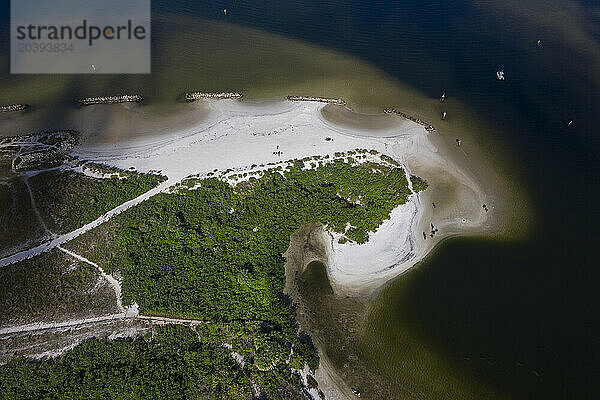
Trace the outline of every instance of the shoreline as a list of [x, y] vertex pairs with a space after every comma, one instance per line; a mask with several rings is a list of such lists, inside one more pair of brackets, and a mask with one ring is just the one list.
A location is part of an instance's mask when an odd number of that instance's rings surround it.
[[[328, 263], [328, 277], [337, 294], [348, 296], [370, 296], [387, 282], [409, 270], [426, 256], [440, 242], [446, 238], [459, 235], [495, 233], [499, 227], [489, 218], [494, 209], [490, 205], [486, 213], [482, 207], [492, 195], [479, 183], [479, 179], [460, 165], [459, 161], [442, 153], [439, 144], [434, 144], [431, 139], [440, 135], [421, 128], [417, 130], [411, 129], [391, 135], [389, 130], [364, 131], [360, 133], [381, 142], [387, 151], [381, 151], [400, 162], [408, 175], [415, 175], [427, 180], [429, 187], [424, 191], [410, 196], [409, 201], [393, 210], [390, 216], [370, 237], [369, 241], [362, 245], [348, 244], [338, 245], [339, 235], [329, 232], [324, 232], [322, 240], [326, 243]], [[340, 134], [357, 135], [346, 127], [336, 129]], [[431, 223], [439, 230], [431, 237]], [[329, 124], [328, 120], [321, 114], [324, 123]], [[423, 233], [427, 235], [424, 240]]]
[[[479, 203], [486, 193], [474, 175], [446, 154], [443, 143], [434, 143], [441, 136], [439, 132], [429, 133], [422, 125], [399, 116], [394, 120], [387, 120], [383, 127], [369, 128], [370, 123], [357, 127], [350, 122], [358, 114], [360, 119], [380, 118], [364, 116], [342, 107], [335, 107], [319, 102], [297, 102], [283, 101], [260, 103], [221, 100], [203, 102], [203, 117], [190, 127], [170, 130], [169, 135], [142, 137], [109, 143], [84, 142], [71, 153], [82, 161], [106, 163], [125, 170], [133, 167], [141, 173], [159, 169], [169, 180], [146, 194], [144, 198], [170, 187], [191, 175], [206, 175], [217, 169], [238, 171], [247, 170], [250, 166], [320, 155], [332, 155], [361, 148], [372, 149], [391, 157], [400, 163], [407, 174], [414, 174], [428, 181], [429, 188], [423, 192], [411, 195], [407, 203], [393, 210], [391, 216], [370, 237], [369, 243], [362, 245], [327, 243], [326, 272], [336, 296], [366, 299], [392, 279], [412, 268], [440, 242], [451, 235], [494, 232], [497, 228], [488, 215], [484, 215]], [[318, 375], [326, 380], [327, 398], [348, 398], [335, 368], [326, 361]], [[439, 235], [419, 241], [434, 214], [429, 205], [432, 195], [439, 204], [435, 210], [435, 226], [441, 230]], [[470, 224], [460, 225], [460, 213], [469, 215]], [[349, 123], [341, 123], [333, 117], [345, 113], [341, 118], [351, 117]], [[397, 233], [405, 234], [404, 241], [397, 246]], [[469, 204], [462, 209], [454, 204], [465, 201]], [[368, 274], [363, 273], [368, 262], [370, 269]], [[283, 151], [283, 155], [276, 154], [276, 149]], [[94, 221], [90, 226], [102, 221]]]
[[[283, 160], [328, 154], [360, 148], [374, 149], [393, 158], [402, 164], [407, 172], [428, 180], [428, 190], [413, 196], [408, 203], [395, 209], [391, 218], [378, 228], [365, 246], [375, 246], [360, 257], [353, 257], [348, 250], [355, 246], [346, 244], [342, 253], [352, 260], [345, 270], [360, 271], [365, 261], [383, 245], [395, 240], [394, 232], [386, 228], [395, 222], [396, 229], [418, 240], [421, 233], [430, 224], [430, 193], [436, 192], [437, 212], [435, 223], [442, 232], [434, 238], [428, 238], [411, 257], [398, 266], [394, 261], [404, 258], [406, 252], [388, 252], [388, 264], [397, 266], [383, 271], [376, 270], [370, 276], [348, 279], [348, 274], [336, 274], [328, 248], [322, 260], [326, 266], [326, 272], [336, 297], [351, 296], [352, 301], [364, 302], [393, 279], [408, 271], [447, 237], [462, 234], [477, 234], [495, 231], [496, 227], [489, 215], [483, 220], [480, 200], [486, 192], [470, 174], [459, 166], [460, 160], [448, 160], [442, 144], [434, 143], [441, 133], [428, 133], [422, 125], [398, 116], [381, 129], [354, 128], [352, 124], [335, 124], [322, 115], [324, 108], [332, 106], [310, 102], [281, 102], [258, 103], [221, 100], [206, 103], [209, 110], [206, 118], [196, 127], [177, 132], [171, 141], [163, 140], [161, 146], [156, 146], [156, 140], [148, 138], [131, 143], [127, 150], [120, 149], [119, 167], [126, 168], [133, 164], [139, 172], [158, 168], [175, 182], [191, 174], [206, 174], [216, 169], [246, 169], [253, 164], [266, 164], [283, 159], [273, 154], [277, 145], [284, 153]], [[306, 328], [306, 320], [310, 315], [310, 310], [306, 309], [306, 316], [298, 315], [298, 321], [314, 339], [323, 363], [316, 372], [320, 389], [324, 391], [327, 399], [353, 399], [348, 384], [323, 352], [325, 342], [320, 339], [320, 333]], [[114, 160], [115, 146], [84, 146], [76, 150], [82, 158], [91, 159], [95, 157], [107, 161]], [[471, 199], [472, 226], [462, 226], [454, 220], [461, 209], [442, 204], [458, 202], [463, 198]], [[287, 273], [292, 261], [289, 257], [286, 266], [286, 294], [293, 277]], [[313, 259], [304, 254], [298, 266], [302, 268]], [[357, 114], [344, 108], [336, 107], [339, 112]], [[457, 186], [463, 190], [449, 190]], [[403, 218], [396, 218], [396, 214], [403, 214]]]
[[[489, 204], [490, 213], [495, 211], [494, 203], [471, 171], [440, 150], [443, 144], [433, 142], [440, 134], [426, 129], [423, 125], [400, 116], [391, 120], [380, 115], [361, 115], [347, 108], [335, 107], [320, 101], [284, 101], [258, 104], [222, 99], [206, 102], [203, 118], [190, 128], [173, 131], [169, 136], [139, 138], [110, 144], [82, 143], [71, 154], [81, 160], [111, 164], [126, 171], [132, 167], [141, 172], [161, 170], [171, 182], [178, 182], [190, 175], [206, 175], [215, 169], [240, 171], [251, 166], [319, 155], [323, 156], [363, 148], [377, 151], [394, 159], [404, 168], [407, 178], [413, 174], [426, 180], [429, 186], [426, 191], [411, 195], [407, 203], [396, 208], [375, 232], [370, 233], [370, 240], [363, 245], [337, 243], [339, 235], [328, 234], [328, 277], [337, 293], [348, 295], [370, 295], [374, 290], [419, 262], [440, 240], [451, 235], [493, 232], [496, 228], [481, 205]], [[374, 120], [385, 121], [381, 126], [369, 127]], [[356, 120], [367, 119], [369, 123], [357, 126]]]

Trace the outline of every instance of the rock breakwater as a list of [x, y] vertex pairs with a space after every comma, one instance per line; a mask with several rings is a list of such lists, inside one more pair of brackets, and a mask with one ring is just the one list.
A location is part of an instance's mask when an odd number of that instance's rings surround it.
[[415, 117], [409, 115], [398, 110], [394, 108], [385, 108], [383, 112], [386, 114], [395, 114], [424, 126], [427, 132], [431, 132], [435, 131], [435, 127], [427, 122]]
[[78, 100], [78, 103], [83, 106], [98, 104], [110, 104], [117, 103], [138, 102], [138, 103], [143, 101], [143, 97], [140, 95], [117, 95], [115, 96], [108, 96], [90, 97], [86, 97]]
[[0, 106], [0, 113], [9, 112], [20, 111], [29, 108], [29, 104], [10, 104], [12, 105], [8, 105]]
[[244, 96], [240, 93], [234, 92], [187, 92], [184, 97], [188, 101], [194, 101], [204, 99], [240, 99]]
[[313, 101], [326, 103], [340, 106], [344, 106], [347, 104], [346, 101], [340, 98], [329, 98], [323, 97], [303, 96], [286, 96], [286, 99], [290, 101]]

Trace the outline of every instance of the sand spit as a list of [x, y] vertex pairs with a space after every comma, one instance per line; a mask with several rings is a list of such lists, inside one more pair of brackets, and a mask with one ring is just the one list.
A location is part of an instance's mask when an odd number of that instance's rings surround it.
[[349, 110], [317, 101], [250, 103], [233, 100], [206, 101], [207, 115], [201, 124], [160, 138], [144, 138], [111, 144], [83, 144], [73, 152], [79, 159], [109, 164], [125, 169], [132, 167], [139, 171], [161, 170], [171, 183], [178, 182], [191, 175], [203, 176], [216, 171], [243, 171], [255, 166], [318, 155], [323, 156], [362, 148], [373, 149], [390, 156], [402, 164], [407, 172], [425, 178], [430, 186], [425, 192], [411, 195], [407, 203], [393, 210], [389, 220], [385, 221], [370, 237], [370, 241], [363, 245], [349, 243], [339, 244], [337, 234], [325, 231], [328, 248], [328, 275], [337, 294], [367, 295], [390, 279], [404, 272], [425, 256], [442, 238], [457, 234], [480, 232], [494, 228], [485, 223], [490, 215], [481, 207], [488, 199], [475, 177], [468, 173], [451, 160], [443, 157], [431, 139], [436, 133], [430, 133], [419, 123], [395, 115], [387, 117], [382, 114], [380, 118], [397, 118], [397, 122], [386, 119], [384, 129], [370, 128], [368, 124], [336, 123], [341, 119], [353, 121]]
[[410, 121], [404, 118], [399, 118], [395, 115], [382, 113], [372, 114], [359, 113], [347, 107], [340, 107], [327, 104], [321, 110], [321, 115], [324, 122], [329, 123], [335, 128], [347, 128], [349, 132], [366, 131], [371, 135], [379, 133], [383, 136], [395, 136], [400, 131], [404, 130], [413, 126]]
[[[21, 260], [60, 245], [98, 225], [115, 215], [161, 191], [172, 190], [172, 186], [190, 176], [207, 176], [228, 170], [240, 172], [263, 168], [292, 159], [319, 156], [333, 158], [335, 154], [360, 149], [375, 150], [398, 161], [409, 175], [414, 174], [427, 180], [429, 185], [426, 191], [411, 195], [407, 203], [396, 208], [365, 244], [339, 243], [339, 236], [325, 228], [318, 231], [324, 248], [323, 260], [334, 293], [339, 296], [367, 296], [391, 279], [406, 271], [420, 261], [442, 238], [462, 234], [491, 232], [495, 230], [494, 201], [481, 183], [482, 176], [472, 173], [478, 169], [464, 162], [469, 159], [456, 156], [458, 149], [445, 149], [436, 131], [430, 133], [422, 124], [396, 114], [375, 116], [361, 116], [345, 108], [318, 101], [290, 101], [255, 103], [224, 99], [202, 102], [202, 120], [190, 127], [175, 129], [160, 137], [141, 136], [135, 139], [104, 143], [84, 142], [71, 153], [80, 160], [106, 164], [126, 170], [132, 167], [141, 172], [161, 171], [169, 179], [157, 187], [107, 213], [91, 223], [42, 245], [0, 260], [0, 266]], [[348, 388], [325, 358], [316, 375], [327, 398], [349, 399]]]
[[[397, 123], [387, 120], [384, 128], [367, 124], [335, 123], [341, 119], [356, 120], [349, 110], [317, 101], [253, 103], [225, 99], [205, 102], [205, 114], [200, 124], [159, 137], [145, 137], [108, 144], [85, 142], [71, 153], [81, 160], [103, 163], [127, 170], [132, 167], [141, 172], [160, 171], [169, 178], [158, 187], [120, 206], [87, 225], [44, 244], [0, 260], [0, 265], [6, 265], [48, 250], [72, 239], [122, 211], [190, 176], [208, 176], [220, 171], [247, 171], [253, 168], [266, 168], [270, 164], [317, 155], [332, 158], [337, 153], [360, 149], [375, 150], [398, 161], [408, 174], [418, 175], [428, 181], [430, 187], [424, 192], [411, 195], [407, 203], [396, 208], [364, 245], [349, 243], [340, 244], [338, 235], [325, 229], [324, 238], [328, 244], [328, 275], [336, 294], [367, 295], [390, 279], [404, 272], [420, 260], [443, 238], [457, 234], [491, 231], [494, 227], [487, 218], [494, 210], [493, 201], [489, 199], [474, 175], [449, 157], [442, 156], [432, 139], [440, 134], [431, 134], [419, 123], [396, 116]], [[488, 213], [483, 207], [487, 203]]]

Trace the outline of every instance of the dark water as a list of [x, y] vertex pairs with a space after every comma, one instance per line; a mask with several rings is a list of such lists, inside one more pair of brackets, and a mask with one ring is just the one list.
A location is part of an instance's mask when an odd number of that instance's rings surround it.
[[[186, 6], [203, 14], [220, 18], [219, 9], [229, 7], [231, 20], [336, 48], [367, 60], [435, 98], [443, 90], [466, 103], [494, 127], [520, 161], [515, 167], [521, 174], [537, 212], [531, 237], [515, 244], [476, 239], [449, 239], [413, 272], [390, 285], [376, 301], [380, 308], [367, 331], [394, 341], [393, 326], [409, 325], [412, 335], [451, 359], [470, 360], [460, 364], [478, 379], [515, 398], [596, 398], [600, 392], [596, 385], [600, 352], [599, 290], [598, 233], [598, 155], [600, 140], [600, 14], [597, 2], [510, 2], [334, 1], [297, 3], [266, 1], [259, 5], [242, 2]], [[495, 70], [504, 67], [508, 79], [500, 86], [495, 79]], [[567, 129], [568, 120], [575, 120], [571, 129]], [[381, 320], [394, 321], [381, 327]]]
[[[600, 378], [599, 263], [595, 246], [599, 236], [598, 185], [600, 136], [600, 7], [596, 1], [365, 1], [201, 1], [153, 1], [153, 13], [188, 15], [240, 24], [340, 50], [371, 63], [434, 99], [444, 90], [451, 101], [461, 101], [483, 118], [518, 161], [512, 166], [525, 185], [535, 210], [534, 228], [529, 238], [515, 243], [459, 238], [446, 241], [415, 270], [392, 283], [378, 297], [363, 336], [378, 339], [362, 345], [374, 354], [385, 354], [403, 338], [402, 346], [427, 349], [443, 359], [447, 368], [456, 368], [468, 380], [475, 380], [513, 398], [599, 398], [600, 391], [595, 383]], [[163, 56], [153, 61], [153, 74], [149, 77], [115, 77], [69, 79], [62, 91], [69, 99], [99, 84], [125, 89], [145, 87], [149, 79], [160, 84], [149, 93], [159, 97], [168, 91], [169, 77], [161, 66], [169, 61]], [[370, 361], [387, 376], [403, 352], [391, 352], [390, 362]], [[7, 86], [17, 79], [24, 84], [33, 77], [9, 77], [7, 58], [2, 59], [2, 83]], [[185, 36], [185, 29], [170, 28], [168, 32], [154, 31], [153, 35]], [[508, 80], [500, 84], [495, 78], [495, 70], [504, 68]], [[240, 75], [244, 75], [243, 65], [233, 65]], [[455, 124], [469, 124], [456, 116]], [[419, 368], [418, 360], [407, 368]], [[568, 120], [574, 120], [573, 127], [567, 128]]]

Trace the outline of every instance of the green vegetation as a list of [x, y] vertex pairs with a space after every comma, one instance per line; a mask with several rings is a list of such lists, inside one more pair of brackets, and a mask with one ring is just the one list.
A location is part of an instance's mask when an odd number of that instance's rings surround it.
[[27, 185], [28, 182], [39, 211], [48, 229], [55, 233], [64, 233], [75, 229], [97, 218], [107, 211], [147, 191], [167, 178], [161, 176], [140, 174], [89, 163], [84, 167], [93, 173], [111, 175], [111, 178], [95, 178], [70, 170], [57, 169], [45, 171], [33, 176], [26, 181], [24, 177], [6, 169], [0, 168], [0, 248], [0, 257], [5, 256], [42, 243], [48, 234], [36, 216]]
[[392, 165], [399, 167], [401, 167], [401, 164], [397, 162], [397, 161], [390, 157], [386, 155], [381, 155], [381, 159], [386, 162], [390, 163]]
[[293, 347], [293, 353], [290, 362], [290, 366], [297, 369], [303, 369], [306, 362], [311, 371], [316, 371], [319, 364], [319, 360], [318, 356], [314, 351], [314, 344], [309, 336], [301, 332], [297, 341]]
[[254, 336], [254, 344], [255, 348], [254, 365], [261, 371], [268, 371], [280, 362], [285, 360], [290, 353], [290, 349], [286, 347], [284, 343], [281, 341], [276, 332], [272, 332], [268, 333], [259, 333]]
[[[239, 354], [244, 359], [244, 367], [258, 386], [261, 393], [267, 394], [271, 399], [295, 398], [299, 387], [299, 377], [293, 374], [291, 368], [302, 369], [306, 363], [314, 369], [318, 366], [319, 358], [309, 336], [300, 331], [295, 339], [295, 332], [289, 338], [296, 341], [291, 345], [282, 335], [281, 328], [268, 322], [250, 321], [239, 321], [223, 322], [215, 321], [196, 326], [196, 332], [203, 343], [221, 347], [225, 343], [231, 345], [232, 350]], [[295, 363], [287, 362], [289, 356], [295, 359]], [[293, 349], [294, 355], [291, 355]]]
[[55, 170], [45, 171], [32, 177], [29, 181], [40, 212], [48, 228], [54, 233], [66, 233], [94, 220], [106, 212], [125, 202], [138, 196], [156, 186], [166, 178], [162, 176], [141, 174], [121, 171], [100, 166], [94, 166], [94, 170], [111, 173], [119, 173], [123, 179], [117, 177], [103, 178], [90, 177], [83, 174], [68, 170]]
[[419, 192], [425, 190], [427, 187], [427, 182], [423, 180], [418, 177], [414, 176], [411, 176], [410, 178], [412, 185], [413, 191], [415, 192]]
[[13, 253], [28, 245], [31, 246], [41, 243], [45, 234], [44, 230], [35, 217], [26, 184], [21, 178], [7, 174], [4, 178], [0, 178], [0, 256], [8, 255], [8, 253]]
[[99, 285], [99, 275], [96, 269], [69, 256], [58, 250], [52, 250], [29, 259], [0, 268], [0, 325], [41, 321], [61, 320], [80, 317], [102, 315], [117, 311], [114, 290], [105, 282]]
[[368, 231], [374, 231], [397, 205], [404, 203], [410, 193], [403, 169], [381, 166], [377, 172], [370, 166], [354, 165], [339, 160], [315, 170], [301, 170], [297, 165], [282, 174], [268, 171], [262, 178], [253, 182], [243, 182], [232, 188], [226, 183], [214, 178], [191, 180], [201, 186], [194, 190], [182, 189], [191, 182], [184, 183], [177, 194], [161, 193], [116, 217], [109, 233], [93, 246], [88, 245], [93, 232], [75, 240], [76, 251], [86, 253], [110, 272], [119, 271], [123, 279], [123, 299], [126, 305], [136, 301], [144, 314], [171, 315], [214, 321], [252, 320], [268, 321], [283, 326], [289, 326], [290, 315], [281, 295], [284, 283], [282, 255], [287, 248], [290, 235], [302, 225], [316, 221], [359, 242], [365, 242]]
[[[290, 235], [305, 223], [318, 222], [360, 243], [368, 240], [368, 231], [374, 231], [397, 205], [403, 204], [410, 193], [403, 169], [373, 163], [359, 164], [337, 160], [316, 169], [302, 170], [303, 163], [297, 162], [285, 171], [269, 170], [260, 178], [239, 183], [235, 188], [215, 178], [189, 179], [181, 184], [175, 193], [161, 193], [114, 218], [109, 222], [74, 240], [69, 246], [99, 263], [109, 272], [119, 272], [123, 279], [123, 300], [125, 304], [137, 303], [144, 314], [176, 316], [214, 322], [212, 331], [203, 333], [206, 341], [216, 337], [232, 344], [233, 350], [253, 358], [256, 369], [276, 371], [287, 368], [285, 361], [298, 337], [294, 317], [287, 300], [283, 295], [285, 261], [282, 255], [288, 247]], [[315, 354], [300, 345], [295, 357], [295, 365], [307, 363], [316, 369]]]
[[[405, 202], [410, 192], [403, 169], [371, 162], [358, 165], [353, 159], [339, 159], [314, 169], [304, 170], [304, 163], [299, 161], [284, 169], [279, 167], [233, 187], [217, 178], [187, 179], [172, 193], [161, 193], [134, 207], [69, 243], [69, 247], [97, 261], [109, 272], [117, 272], [123, 277], [123, 300], [124, 304], [138, 303], [141, 313], [184, 317], [205, 321], [192, 331], [179, 327], [167, 327], [145, 338], [118, 340], [88, 340], [63, 356], [36, 363], [19, 358], [0, 368], [0, 398], [128, 398], [192, 398], [247, 399], [254, 397], [253, 384], [265, 396], [274, 399], [301, 399], [300, 379], [291, 369], [318, 368], [319, 359], [311, 339], [297, 328], [291, 301], [283, 294], [285, 253], [291, 234], [304, 224], [318, 222], [360, 244], [386, 219], [393, 208]], [[63, 313], [90, 306], [87, 294], [98, 273], [85, 264], [70, 268], [64, 254], [54, 251], [0, 270], [11, 279], [2, 279], [1, 315], [43, 316], [55, 308]], [[159, 182], [159, 177], [131, 174], [124, 179], [112, 178], [96, 179], [65, 171], [47, 171], [37, 176], [32, 184], [43, 214], [52, 216], [47, 223], [55, 228], [69, 230]], [[230, 356], [232, 350], [243, 358], [243, 366]], [[426, 183], [411, 176], [414, 185], [424, 188]], [[46, 180], [61, 188], [52, 190]], [[222, 347], [225, 342], [231, 350]]]
[[[157, 330], [153, 339], [146, 341], [142, 338], [117, 340], [97, 339], [87, 340], [64, 355], [53, 359], [46, 359], [41, 362], [30, 362], [21, 358], [14, 359], [0, 368], [0, 400], [34, 399], [170, 399], [222, 399], [232, 400], [253, 398], [252, 384], [250, 380], [254, 378], [252, 372], [238, 365], [224, 348], [200, 342], [195, 332], [180, 326], [167, 326]], [[296, 396], [284, 398], [300, 398]]]

